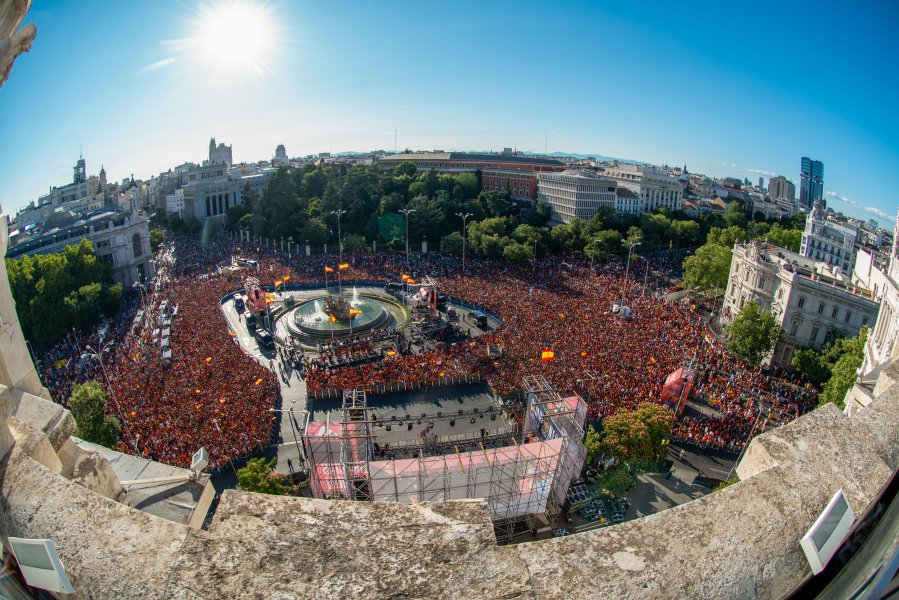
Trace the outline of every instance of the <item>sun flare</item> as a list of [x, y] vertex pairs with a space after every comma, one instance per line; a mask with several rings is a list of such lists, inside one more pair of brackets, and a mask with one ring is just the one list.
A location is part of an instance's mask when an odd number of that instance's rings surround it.
[[217, 68], [228, 70], [247, 68], [253, 69], [259, 74], [264, 74], [268, 69], [267, 64], [272, 51], [275, 31], [269, 12], [264, 5], [242, 0], [229, 0], [209, 5], [200, 16], [200, 29], [198, 37], [198, 48], [208, 63]]

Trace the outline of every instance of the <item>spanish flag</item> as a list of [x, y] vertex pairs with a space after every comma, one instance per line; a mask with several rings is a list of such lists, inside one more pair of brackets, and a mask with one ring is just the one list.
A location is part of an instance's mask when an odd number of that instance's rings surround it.
[[340, 263], [339, 265], [339, 269], [342, 270], [348, 269], [349, 267], [349, 263]]
[[548, 361], [552, 361], [554, 358], [554, 351], [552, 350], [546, 349], [548, 350], [543, 350], [541, 356], [541, 360], [544, 362]]
[[263, 378], [259, 378], [255, 380], [255, 385], [259, 385], [263, 382]]
[[274, 283], [275, 287], [280, 286], [282, 284], [282, 280], [275, 280]]
[[411, 278], [408, 278], [406, 281], [406, 283], [409, 285], [413, 285], [417, 283]]
[[285, 282], [285, 283], [290, 280], [290, 276], [289, 275], [285, 275], [283, 278], [283, 282]]
[[326, 266], [324, 268], [326, 273], [333, 273], [335, 272], [333, 268]]
[[337, 322], [335, 321], [337, 320], [333, 313], [329, 313], [330, 321], [332, 324]]
[[410, 276], [406, 274], [401, 274], [401, 278], [404, 282], [411, 278], [410, 277]]
[[588, 357], [589, 355], [590, 354], [586, 351], [582, 351], [581, 353], [581, 357]]
[[352, 316], [361, 315], [362, 313], [362, 311], [360, 310], [351, 308], [349, 311], [349, 314], [352, 318]]
[[212, 362], [212, 357], [206, 357], [205, 361], [206, 365], [210, 365]]
[[388, 356], [394, 356], [396, 355], [396, 351], [394, 350], [388, 350], [387, 353]]

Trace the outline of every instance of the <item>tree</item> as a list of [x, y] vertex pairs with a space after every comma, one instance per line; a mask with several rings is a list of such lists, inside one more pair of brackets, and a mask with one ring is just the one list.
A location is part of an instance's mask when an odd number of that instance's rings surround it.
[[623, 409], [603, 420], [603, 446], [606, 452], [622, 462], [635, 463], [657, 463], [663, 461], [666, 456], [674, 414], [668, 407], [651, 403], [639, 403], [634, 411]]
[[728, 247], [712, 243], [707, 243], [696, 250], [695, 254], [684, 259], [683, 263], [684, 275], [684, 282], [688, 288], [711, 288], [719, 290], [724, 289], [727, 285], [732, 259], [732, 250]]
[[416, 175], [417, 168], [413, 161], [404, 161], [397, 165], [397, 166], [394, 170], [394, 175], [399, 177], [404, 175], [412, 177]]
[[250, 459], [245, 467], [238, 469], [237, 474], [240, 487], [245, 491], [278, 495], [287, 495], [290, 490], [283, 475], [273, 472], [277, 462], [277, 458], [273, 457], [268, 463], [264, 458]]
[[864, 356], [864, 347], [868, 331], [867, 326], [863, 326], [857, 335], [853, 338], [842, 343], [843, 353], [833, 365], [830, 377], [825, 384], [819, 400], [819, 405], [834, 403], [840, 408], [844, 408], [845, 395], [854, 384], [858, 376], [858, 370], [862, 364]]
[[115, 417], [106, 414], [107, 402], [107, 394], [96, 380], [81, 384], [74, 384], [68, 400], [68, 406], [76, 423], [75, 435], [87, 441], [107, 447], [114, 448], [119, 438], [119, 422]]
[[351, 234], [342, 236], [343, 247], [345, 252], [363, 252], [369, 250], [369, 246], [363, 236], [355, 234]]
[[159, 248], [165, 240], [165, 235], [162, 229], [158, 228], [154, 228], [149, 232], [151, 251], [155, 255]]
[[803, 381], [811, 382], [816, 385], [820, 385], [826, 381], [830, 377], [832, 365], [828, 363], [823, 353], [810, 348], [800, 348], [795, 351], [791, 360], [791, 366], [798, 371]]
[[747, 221], [744, 204], [741, 200], [733, 200], [728, 203], [725, 211], [724, 220], [730, 226], [736, 226], [742, 228], [746, 227]]
[[588, 428], [585, 438], [584, 444], [586, 451], [586, 458], [585, 465], [590, 466], [595, 465], [597, 460], [602, 454], [603, 447], [602, 443], [602, 439], [599, 433], [598, 433], [591, 424]]
[[454, 231], [442, 238], [442, 247], [441, 251], [445, 253], [456, 254], [462, 255], [463, 241], [463, 237], [461, 233], [457, 231]]
[[528, 224], [538, 227], [543, 227], [547, 225], [552, 215], [552, 208], [548, 203], [542, 200], [538, 200], [534, 209], [528, 217]]
[[524, 263], [531, 259], [533, 255], [533, 251], [531, 246], [513, 241], [507, 244], [503, 249], [503, 257], [510, 261], [520, 263]]
[[761, 311], [758, 303], [748, 302], [743, 308], [728, 328], [729, 341], [726, 346], [733, 352], [753, 365], [758, 365], [764, 356], [772, 350], [781, 333], [780, 329], [770, 311]]
[[607, 229], [598, 232], [588, 241], [584, 248], [584, 252], [587, 257], [594, 261], [600, 262], [621, 249], [621, 235], [617, 230]]
[[794, 252], [799, 252], [800, 248], [803, 231], [796, 229], [786, 229], [782, 227], [778, 223], [774, 223], [765, 237], [777, 246], [788, 249]]

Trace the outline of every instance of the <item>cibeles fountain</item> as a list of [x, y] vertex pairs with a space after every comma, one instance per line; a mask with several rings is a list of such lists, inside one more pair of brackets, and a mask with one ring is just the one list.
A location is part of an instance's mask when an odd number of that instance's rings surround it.
[[287, 330], [300, 341], [315, 342], [326, 338], [346, 336], [374, 329], [391, 328], [398, 328], [405, 324], [406, 314], [404, 308], [387, 296], [373, 293], [360, 294], [357, 288], [353, 287], [351, 293], [343, 292], [329, 292], [303, 300], [299, 305], [285, 312], [278, 320], [284, 320]]

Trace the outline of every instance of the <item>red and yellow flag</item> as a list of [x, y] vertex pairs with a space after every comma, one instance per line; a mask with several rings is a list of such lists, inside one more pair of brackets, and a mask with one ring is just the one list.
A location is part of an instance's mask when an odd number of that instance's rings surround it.
[[333, 325], [334, 322], [335, 324], [337, 319], [333, 313], [329, 313], [330, 321]]
[[275, 287], [276, 287], [280, 286], [283, 282], [282, 280], [275, 280], [274, 283]]
[[326, 266], [324, 268], [326, 273], [333, 273], [335, 272], [333, 268]]
[[411, 277], [407, 279], [406, 282], [409, 285], [413, 285], [417, 283], [415, 282]]
[[581, 357], [588, 357], [589, 355], [590, 354], [586, 351], [582, 351], [581, 353]]
[[351, 308], [349, 311], [349, 314], [352, 318], [352, 316], [361, 315], [362, 313], [362, 311], [360, 310]]
[[396, 351], [394, 350], [388, 350], [387, 353], [388, 356], [394, 356], [396, 355]]
[[548, 350], [543, 350], [541, 354], [541, 360], [545, 362], [548, 361], [552, 361], [554, 358], [554, 351], [552, 350], [546, 349]]
[[349, 263], [340, 263], [339, 265], [339, 269], [342, 270], [348, 269], [349, 267]]
[[401, 274], [401, 278], [404, 282], [411, 278], [410, 277], [410, 276], [406, 274]]
[[206, 365], [210, 365], [212, 362], [212, 357], [206, 357], [205, 361]]
[[289, 275], [285, 275], [283, 278], [283, 282], [285, 282], [285, 283], [290, 280], [290, 276]]
[[263, 378], [259, 378], [255, 380], [255, 385], [259, 385], [263, 382]]

